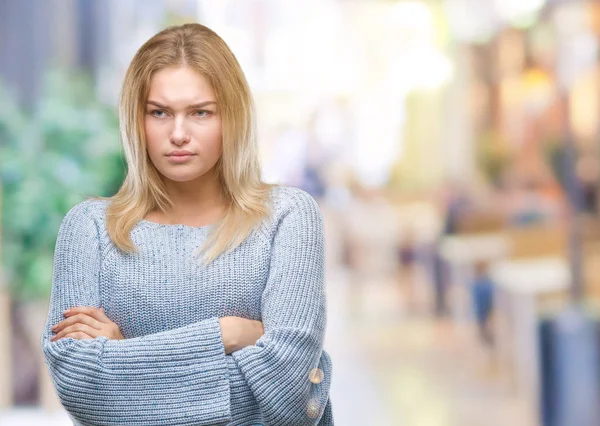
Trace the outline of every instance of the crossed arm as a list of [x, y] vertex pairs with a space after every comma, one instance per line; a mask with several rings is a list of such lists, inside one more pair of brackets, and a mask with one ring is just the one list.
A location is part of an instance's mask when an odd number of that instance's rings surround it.
[[[262, 330], [254, 328], [259, 338], [247, 332], [232, 331], [231, 319], [213, 317], [182, 327], [132, 339], [119, 339], [120, 331], [100, 310], [98, 274], [100, 264], [97, 226], [84, 209], [73, 208], [62, 222], [56, 246], [53, 285], [48, 319], [42, 338], [42, 349], [59, 398], [73, 418], [86, 425], [224, 425], [230, 422], [237, 404], [246, 403], [247, 398], [232, 405], [231, 397], [243, 393], [234, 383], [248, 387], [267, 425], [316, 425], [328, 400], [330, 376], [317, 384], [310, 381], [310, 372], [330, 362], [322, 350], [325, 325], [324, 265], [321, 216], [313, 199], [297, 199], [295, 205], [281, 216], [274, 234], [270, 273], [262, 298]], [[52, 340], [51, 326], [61, 323], [58, 332], [63, 337]], [[67, 308], [72, 308], [72, 316], [63, 319], [62, 311]], [[240, 336], [255, 342], [245, 346]], [[310, 404], [318, 409], [306, 410]]]
[[[107, 317], [102, 307], [98, 308], [91, 306], [79, 306], [63, 311], [63, 315], [67, 318], [50, 328], [55, 335], [49, 340], [52, 342], [69, 337], [76, 339], [93, 339], [103, 336], [111, 340], [123, 340], [124, 338], [118, 325]], [[232, 316], [219, 318], [219, 322], [225, 353], [230, 354], [247, 346], [252, 345], [264, 334], [264, 329], [261, 321], [251, 320], [244, 318]]]

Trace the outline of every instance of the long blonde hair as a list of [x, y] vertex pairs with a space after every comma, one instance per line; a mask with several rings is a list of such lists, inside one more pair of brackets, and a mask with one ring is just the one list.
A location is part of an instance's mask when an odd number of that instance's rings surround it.
[[155, 209], [165, 211], [173, 205], [168, 195], [160, 174], [147, 156], [144, 126], [144, 111], [150, 87], [151, 78], [156, 72], [167, 67], [184, 66], [190, 67], [206, 77], [214, 90], [222, 121], [222, 156], [215, 166], [222, 192], [227, 202], [226, 213], [201, 248], [204, 263], [210, 263], [221, 254], [237, 247], [264, 218], [270, 215], [269, 200], [270, 190], [273, 185], [264, 183], [261, 178], [252, 95], [241, 67], [226, 43], [212, 30], [198, 23], [191, 23], [164, 29], [148, 40], [136, 53], [126, 73], [121, 92], [119, 109], [120, 133], [128, 168], [128, 172], [120, 189], [113, 197], [105, 198], [111, 202], [107, 208], [106, 224], [109, 236], [115, 245], [125, 252], [136, 252], [137, 248], [130, 238], [130, 230], [150, 212]]

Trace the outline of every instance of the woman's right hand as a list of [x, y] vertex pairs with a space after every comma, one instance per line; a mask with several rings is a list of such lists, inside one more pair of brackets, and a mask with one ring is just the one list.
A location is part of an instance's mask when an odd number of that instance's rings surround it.
[[261, 321], [251, 320], [244, 318], [232, 316], [219, 318], [219, 320], [226, 354], [230, 354], [247, 346], [254, 345], [257, 341], [264, 333], [263, 323]]

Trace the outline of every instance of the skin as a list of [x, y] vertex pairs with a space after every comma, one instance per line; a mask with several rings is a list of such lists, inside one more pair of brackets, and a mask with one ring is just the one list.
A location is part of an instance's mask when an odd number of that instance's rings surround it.
[[[150, 90], [144, 116], [144, 124], [148, 154], [153, 164], [162, 176], [173, 203], [173, 208], [166, 212], [155, 211], [148, 213], [147, 220], [169, 224], [185, 224], [191, 226], [201, 226], [219, 221], [226, 207], [216, 176], [215, 166], [222, 154], [222, 123], [213, 89], [204, 76], [187, 67], [177, 67], [160, 70], [151, 79]], [[103, 309], [89, 306], [78, 306], [63, 314], [66, 318], [51, 329], [57, 334], [50, 341], [68, 337], [78, 339], [91, 339], [101, 336], [119, 340], [124, 338], [118, 326], [105, 315]], [[253, 344], [264, 334], [262, 322], [231, 316], [220, 318], [223, 342], [227, 354]], [[193, 154], [186, 162], [175, 163], [168, 155], [175, 150], [186, 150]]]
[[[164, 213], [157, 211], [151, 213], [150, 218], [162, 223], [185, 223], [193, 226], [207, 224], [217, 221], [226, 206], [217, 180], [214, 166], [222, 155], [222, 124], [214, 91], [205, 77], [189, 68], [165, 68], [153, 75], [145, 113], [145, 130], [149, 157], [162, 176], [174, 206], [171, 211]], [[188, 162], [177, 164], [170, 162], [167, 155], [174, 150], [187, 150], [194, 154]]]
[[104, 336], [110, 339], [120, 340], [124, 338], [117, 324], [111, 321], [105, 314], [103, 308], [98, 308], [87, 306], [80, 306], [68, 310], [62, 313], [67, 318], [51, 328], [56, 335], [49, 340], [54, 341], [62, 338], [71, 337], [77, 339], [92, 339], [100, 336]]

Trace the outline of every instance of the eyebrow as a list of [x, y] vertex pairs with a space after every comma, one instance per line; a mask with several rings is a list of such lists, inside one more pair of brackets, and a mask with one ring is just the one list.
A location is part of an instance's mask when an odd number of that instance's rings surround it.
[[[202, 102], [190, 105], [187, 106], [187, 109], [201, 108], [211, 104], [216, 104], [216, 101], [205, 101], [203, 102]], [[170, 109], [171, 108], [167, 106], [160, 103], [156, 101], [151, 100], [147, 100], [147, 104], [156, 106], [160, 108], [166, 109]]]

